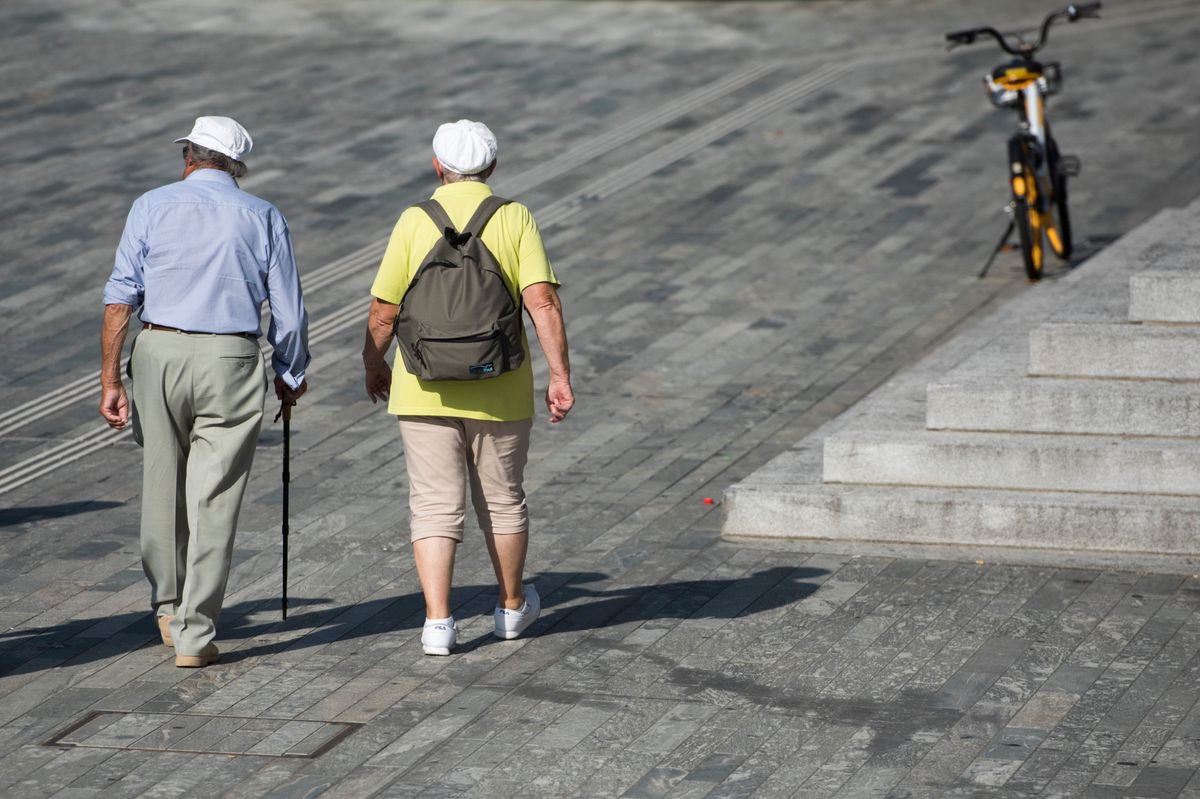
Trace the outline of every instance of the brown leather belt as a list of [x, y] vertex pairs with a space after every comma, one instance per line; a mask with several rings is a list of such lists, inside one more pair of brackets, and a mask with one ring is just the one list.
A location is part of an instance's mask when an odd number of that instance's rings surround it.
[[189, 331], [176, 328], [155, 323], [143, 323], [143, 330], [171, 332], [189, 335], [231, 335], [246, 338], [257, 342], [258, 334], [247, 332], [223, 333], [210, 333], [198, 331]]

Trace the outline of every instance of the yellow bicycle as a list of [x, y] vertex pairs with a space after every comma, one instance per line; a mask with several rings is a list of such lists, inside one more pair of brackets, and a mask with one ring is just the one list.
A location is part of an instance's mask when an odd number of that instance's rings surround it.
[[989, 97], [995, 107], [1017, 110], [1020, 130], [1010, 138], [1008, 145], [1009, 179], [1011, 194], [1009, 225], [981, 274], [985, 274], [995, 255], [1006, 243], [1014, 226], [1018, 231], [1026, 273], [1032, 281], [1042, 278], [1046, 245], [1061, 259], [1068, 260], [1073, 249], [1067, 198], [1067, 178], [1079, 174], [1080, 160], [1074, 156], [1060, 154], [1046, 116], [1046, 98], [1061, 89], [1062, 71], [1058, 62], [1041, 63], [1033, 57], [1046, 43], [1051, 24], [1064, 19], [1070, 22], [1099, 16], [1100, 2], [1070, 5], [1044, 18], [1037, 42], [1026, 42], [1020, 32], [1004, 34], [992, 27], [982, 27], [945, 34], [950, 48], [972, 44], [982, 36], [991, 36], [1004, 51], [1016, 57], [985, 74], [984, 82]]

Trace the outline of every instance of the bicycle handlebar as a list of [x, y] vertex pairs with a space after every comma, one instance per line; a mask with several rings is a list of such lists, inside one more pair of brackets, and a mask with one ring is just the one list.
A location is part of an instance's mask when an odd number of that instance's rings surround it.
[[980, 35], [985, 35], [993, 37], [1001, 48], [1014, 55], [1021, 54], [1009, 46], [1003, 35], [991, 26], [947, 33], [946, 38], [950, 44], [949, 49], [962, 45], [969, 45], [975, 43]]
[[1098, 1], [1080, 4], [1072, 4], [1063, 9], [1050, 13], [1044, 20], [1040, 28], [1040, 34], [1036, 44], [1026, 44], [1017, 33], [1018, 44], [1014, 46], [1010, 44], [1004, 34], [992, 27], [988, 26], [948, 33], [945, 37], [949, 43], [948, 50], [957, 46], [973, 44], [981, 36], [989, 36], [995, 39], [1002, 49], [1015, 56], [1028, 56], [1045, 46], [1051, 25], [1059, 19], [1064, 18], [1071, 22], [1086, 18], [1097, 18], [1102, 3]]

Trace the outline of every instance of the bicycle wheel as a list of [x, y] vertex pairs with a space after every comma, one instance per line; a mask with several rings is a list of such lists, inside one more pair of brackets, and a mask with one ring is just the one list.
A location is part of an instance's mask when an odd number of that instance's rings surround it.
[[1030, 280], [1038, 280], [1042, 277], [1045, 253], [1043, 244], [1044, 232], [1043, 214], [1038, 210], [1038, 190], [1036, 176], [1027, 151], [1023, 151], [1021, 159], [1012, 162], [1010, 179], [1013, 197], [1014, 222], [1019, 234], [1023, 260], [1026, 272]]
[[1048, 165], [1052, 189], [1053, 211], [1044, 221], [1046, 239], [1052, 249], [1059, 258], [1066, 260], [1070, 258], [1073, 246], [1069, 212], [1068, 208], [1067, 175], [1061, 172], [1058, 149], [1055, 140], [1047, 134]]

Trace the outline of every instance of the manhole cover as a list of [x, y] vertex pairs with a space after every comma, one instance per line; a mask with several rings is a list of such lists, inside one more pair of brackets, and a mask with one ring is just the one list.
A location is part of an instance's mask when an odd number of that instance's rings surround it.
[[91, 713], [56, 734], [42, 745], [144, 751], [165, 751], [200, 754], [243, 755], [295, 758], [315, 758], [331, 749], [361, 725], [355, 723], [289, 719], [193, 714], [101, 710]]

